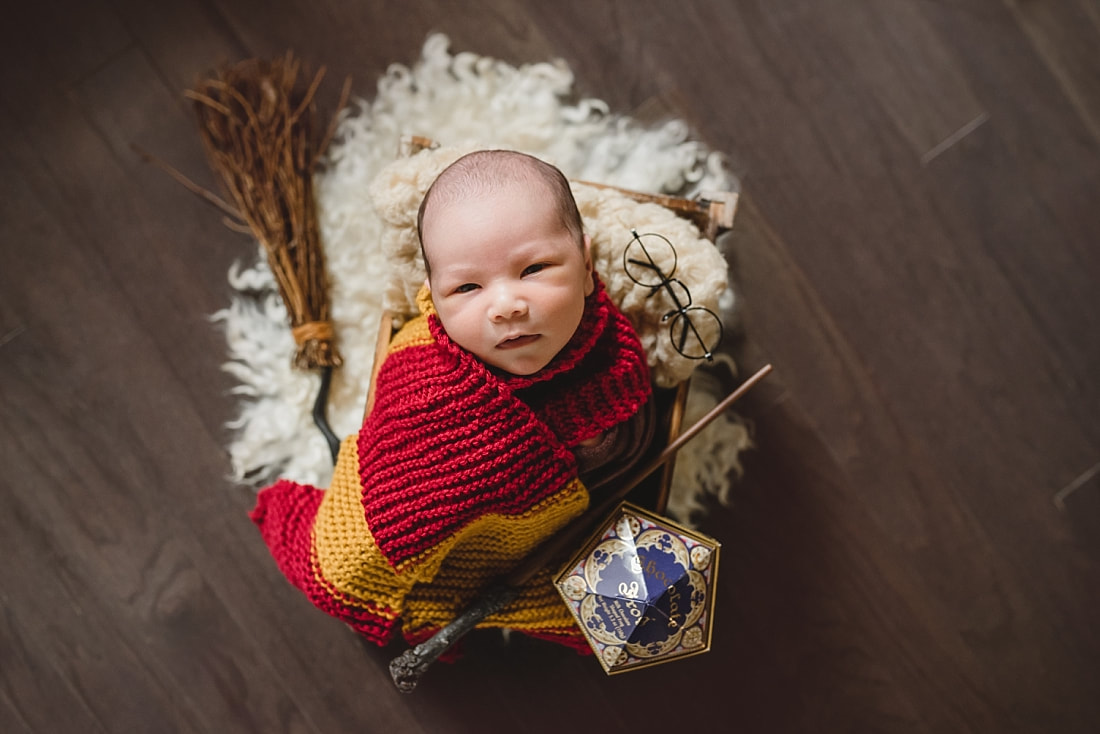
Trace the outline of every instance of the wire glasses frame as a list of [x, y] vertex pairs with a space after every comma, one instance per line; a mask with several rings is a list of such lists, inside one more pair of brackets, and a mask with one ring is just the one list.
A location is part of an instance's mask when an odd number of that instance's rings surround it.
[[[723, 334], [721, 321], [715, 313], [703, 306], [693, 306], [690, 292], [683, 282], [673, 277], [677, 264], [676, 250], [668, 239], [656, 233], [639, 234], [635, 229], [630, 229], [633, 238], [623, 252], [623, 267], [629, 277], [637, 284], [650, 289], [647, 299], [663, 291], [667, 293], [675, 307], [661, 317], [662, 322], [670, 321], [669, 336], [673, 346], [679, 354], [689, 359], [713, 361], [713, 350], [721, 341]], [[668, 261], [671, 256], [672, 266], [667, 275], [657, 263], [658, 260]], [[708, 346], [702, 334], [718, 334], [712, 346]]]

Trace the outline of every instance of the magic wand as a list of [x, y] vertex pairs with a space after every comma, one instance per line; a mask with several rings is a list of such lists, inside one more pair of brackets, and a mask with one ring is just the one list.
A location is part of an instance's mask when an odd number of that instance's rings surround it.
[[511, 572], [500, 581], [490, 587], [455, 619], [428, 639], [391, 660], [389, 667], [393, 681], [399, 690], [407, 693], [414, 690], [421, 676], [433, 662], [458, 640], [474, 628], [479, 622], [507, 605], [519, 595], [521, 586], [568, 548], [574, 547], [590, 530], [595, 521], [608, 515], [620, 501], [646, 477], [669, 460], [707, 425], [743, 395], [771, 371], [771, 365], [765, 365], [673, 441], [657, 456], [597, 506], [587, 511], [560, 533], [544, 541]]

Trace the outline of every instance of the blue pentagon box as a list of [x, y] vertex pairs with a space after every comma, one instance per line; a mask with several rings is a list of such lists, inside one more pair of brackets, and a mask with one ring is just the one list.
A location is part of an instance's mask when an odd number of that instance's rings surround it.
[[555, 579], [555, 586], [572, 613], [606, 673], [614, 674], [700, 654], [710, 650], [719, 544], [716, 540], [624, 501]]

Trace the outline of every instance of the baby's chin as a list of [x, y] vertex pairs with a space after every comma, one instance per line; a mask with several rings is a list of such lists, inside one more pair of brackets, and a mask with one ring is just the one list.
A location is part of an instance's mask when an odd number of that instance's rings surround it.
[[535, 358], [503, 359], [496, 355], [490, 357], [474, 354], [481, 360], [497, 371], [516, 376], [524, 377], [536, 374], [543, 369], [553, 361], [553, 357], [547, 358]]

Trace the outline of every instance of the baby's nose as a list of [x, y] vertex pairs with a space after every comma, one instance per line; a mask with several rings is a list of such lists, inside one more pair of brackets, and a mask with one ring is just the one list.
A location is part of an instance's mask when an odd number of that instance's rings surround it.
[[515, 288], [503, 285], [496, 288], [491, 306], [490, 315], [493, 320], [503, 320], [525, 315], [527, 311], [527, 304], [521, 293]]

